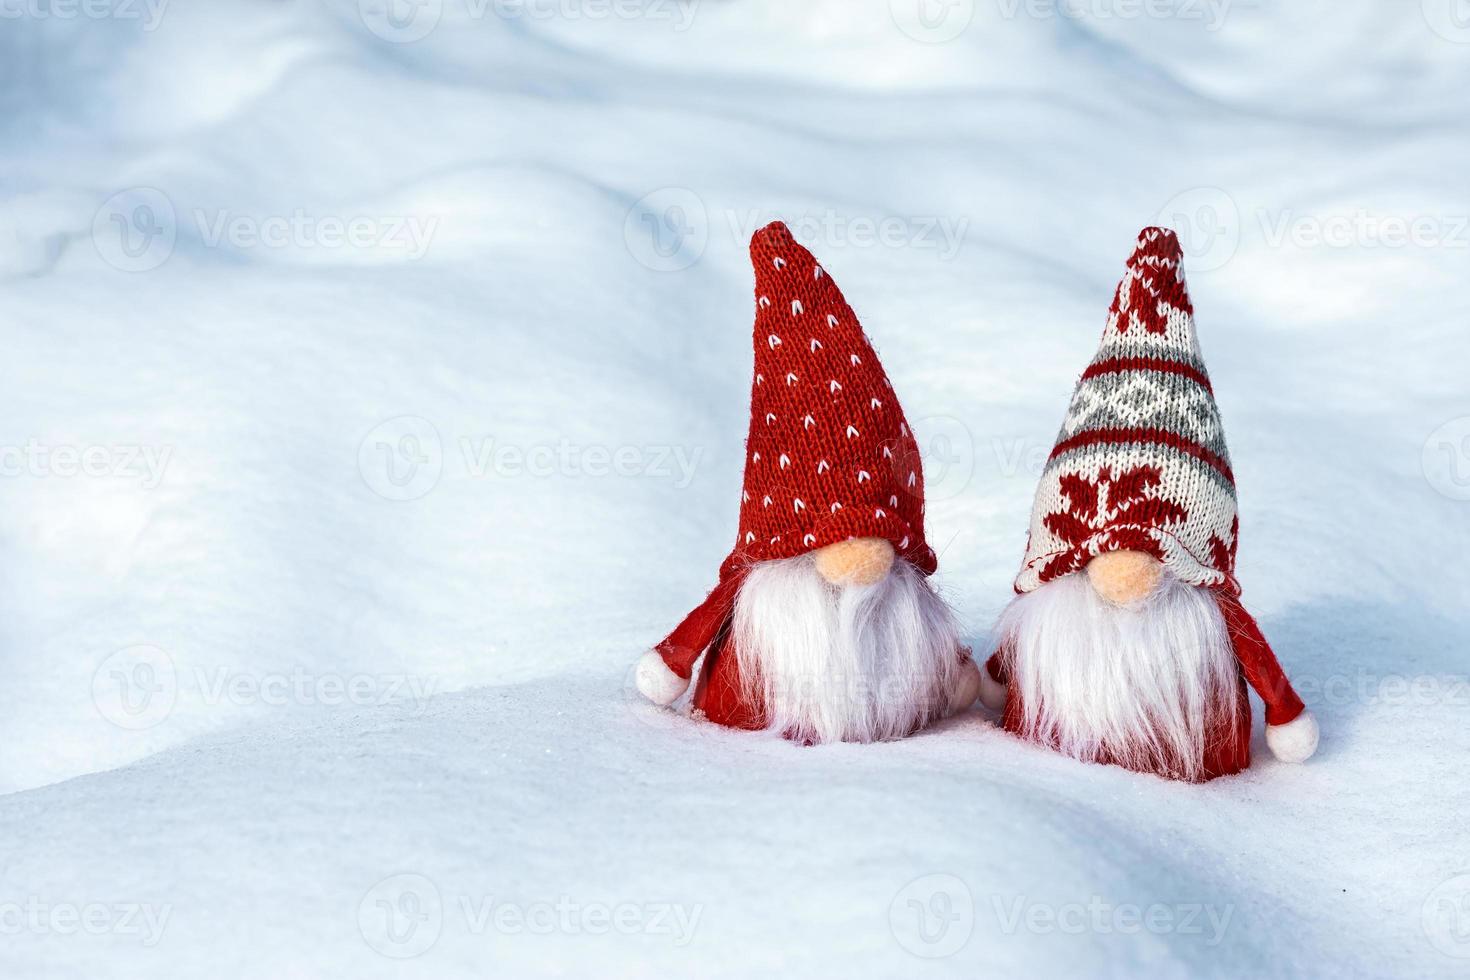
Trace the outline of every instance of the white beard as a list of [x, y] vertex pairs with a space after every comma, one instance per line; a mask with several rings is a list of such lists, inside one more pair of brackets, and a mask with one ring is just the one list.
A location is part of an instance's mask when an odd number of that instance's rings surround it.
[[836, 587], [821, 577], [810, 554], [790, 559], [761, 562], [750, 570], [736, 600], [733, 631], [745, 698], [764, 706], [768, 728], [800, 741], [819, 743], [840, 741], [869, 742], [903, 737], [948, 712], [950, 696], [960, 675], [959, 629], [950, 610], [916, 568], [899, 558], [883, 581], [868, 587]]
[[1073, 573], [1016, 598], [1002, 615], [996, 632], [1008, 654], [1006, 666], [1015, 694], [1021, 701], [1023, 734], [1082, 761], [1108, 760], [1132, 768], [1194, 781], [1202, 775], [1207, 738], [1237, 721], [1239, 671], [1222, 612], [1209, 590], [1185, 584], [1166, 571], [1157, 591], [1134, 607], [1119, 607], [1098, 596], [1084, 573]]

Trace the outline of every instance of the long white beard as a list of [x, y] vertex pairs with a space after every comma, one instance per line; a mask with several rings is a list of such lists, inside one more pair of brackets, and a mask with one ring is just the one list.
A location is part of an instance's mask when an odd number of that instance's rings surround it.
[[1208, 737], [1223, 730], [1232, 731], [1237, 718], [1239, 674], [1224, 617], [1209, 591], [1183, 583], [1167, 572], [1156, 592], [1135, 607], [1119, 607], [1099, 597], [1084, 573], [1073, 573], [1016, 598], [1002, 615], [997, 631], [1009, 654], [1007, 670], [1022, 707], [1023, 734], [1084, 762], [1104, 760], [1193, 781], [1201, 776]]
[[900, 558], [883, 581], [868, 587], [835, 587], [820, 576], [811, 555], [756, 564], [743, 582], [734, 608], [734, 639], [746, 698], [764, 705], [768, 727], [798, 740], [819, 743], [839, 741], [868, 742], [903, 737], [946, 713], [960, 670], [959, 629], [950, 610], [918, 570]]

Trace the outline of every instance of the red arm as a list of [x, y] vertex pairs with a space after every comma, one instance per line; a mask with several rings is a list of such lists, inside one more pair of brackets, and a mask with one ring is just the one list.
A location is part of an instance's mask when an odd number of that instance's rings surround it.
[[997, 649], [986, 662], [985, 669], [992, 680], [1004, 685], [1008, 683], [1004, 665], [1003, 655], [1005, 651], [1003, 647]]
[[695, 663], [728, 621], [733, 612], [736, 596], [744, 576], [737, 573], [726, 576], [700, 605], [690, 612], [668, 637], [658, 644], [655, 648], [671, 671], [686, 680], [691, 678]]
[[1233, 594], [1221, 591], [1217, 594], [1237, 658], [1248, 682], [1264, 702], [1267, 725], [1284, 725], [1295, 719], [1304, 709], [1304, 705], [1292, 687], [1269, 644], [1254, 619]]

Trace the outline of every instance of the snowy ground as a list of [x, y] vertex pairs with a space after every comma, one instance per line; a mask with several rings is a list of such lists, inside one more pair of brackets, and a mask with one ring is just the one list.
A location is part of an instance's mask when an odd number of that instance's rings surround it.
[[[0, 444], [0, 975], [7, 977], [911, 976], [1464, 975], [1470, 965], [1467, 629], [1470, 625], [1470, 387], [1467, 383], [1470, 19], [1458, 0], [1259, 3], [1189, 0], [924, 0], [470, 2], [0, 3], [0, 313], [5, 347]], [[626, 669], [708, 589], [733, 536], [749, 373], [749, 231], [782, 216], [827, 265], [862, 316], [930, 454], [930, 526], [943, 584], [981, 649], [1021, 556], [1034, 481], [1139, 226], [1170, 222], [1186, 237], [1191, 286], [1241, 485], [1245, 593], [1325, 731], [1319, 757], [1297, 769], [1261, 757], [1250, 773], [1197, 788], [1069, 762], [1012, 742], [977, 712], [895, 745], [811, 749], [713, 729], [637, 702]]]

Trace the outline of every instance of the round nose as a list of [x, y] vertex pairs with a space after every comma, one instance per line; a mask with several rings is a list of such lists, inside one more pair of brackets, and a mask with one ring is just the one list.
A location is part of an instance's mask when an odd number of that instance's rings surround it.
[[1163, 573], [1163, 565], [1151, 555], [1136, 551], [1116, 551], [1099, 555], [1087, 565], [1086, 572], [1093, 587], [1102, 598], [1116, 605], [1130, 605], [1145, 599], [1157, 586]]
[[818, 550], [815, 554], [816, 569], [830, 584], [841, 586], [869, 586], [880, 582], [889, 572], [895, 559], [895, 550], [887, 540], [880, 538], [863, 538], [836, 543]]

